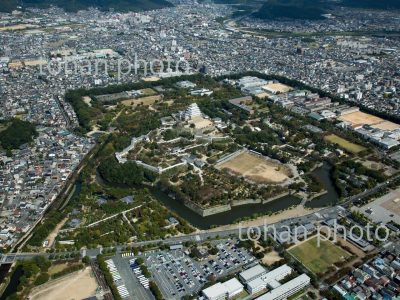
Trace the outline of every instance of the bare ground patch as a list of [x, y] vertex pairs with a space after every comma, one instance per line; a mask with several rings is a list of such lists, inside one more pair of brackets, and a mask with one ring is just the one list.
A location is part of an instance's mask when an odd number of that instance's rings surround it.
[[240, 176], [243, 176], [255, 182], [260, 183], [282, 183], [286, 181], [292, 174], [290, 169], [286, 166], [276, 161], [248, 152], [244, 152], [218, 165], [218, 169], [226, 169], [231, 172]]
[[84, 299], [95, 295], [97, 290], [98, 286], [94, 277], [92, 271], [90, 267], [86, 268], [86, 269], [70, 274], [59, 279], [53, 280], [43, 285], [36, 288], [31, 292], [30, 299], [35, 300], [61, 300]]
[[382, 207], [397, 215], [398, 216], [400, 216], [400, 199], [398, 198], [397, 198], [393, 200], [389, 200], [381, 204]]

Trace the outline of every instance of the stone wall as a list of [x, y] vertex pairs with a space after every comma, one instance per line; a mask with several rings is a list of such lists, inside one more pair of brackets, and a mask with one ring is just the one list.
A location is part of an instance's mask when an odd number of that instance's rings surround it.
[[208, 208], [203, 208], [196, 204], [190, 201], [186, 201], [185, 204], [185, 206], [201, 216], [204, 217], [220, 213], [228, 211], [232, 210], [231, 209], [231, 205], [227, 204], [228, 205], [220, 205]]

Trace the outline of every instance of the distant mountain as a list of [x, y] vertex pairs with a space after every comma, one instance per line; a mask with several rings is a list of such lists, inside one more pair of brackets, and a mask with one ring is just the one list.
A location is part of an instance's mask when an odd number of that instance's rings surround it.
[[368, 9], [400, 9], [400, 0], [345, 0], [339, 1], [317, 0], [267, 0], [259, 10], [253, 14], [254, 17], [262, 19], [270, 19], [270, 20], [286, 18], [287, 19], [301, 19], [314, 20], [323, 19], [322, 15], [326, 13], [330, 10], [334, 10], [338, 6], [343, 6]]
[[305, 19], [314, 20], [323, 19], [322, 14], [326, 13], [325, 9], [325, 5], [319, 1], [307, 0], [269, 0], [260, 8], [261, 9], [252, 15], [256, 17], [262, 19], [269, 19], [271, 20], [284, 18], [291, 19]]
[[91, 7], [96, 7], [102, 10], [108, 10], [112, 8], [117, 11], [140, 11], [156, 9], [173, 6], [171, 3], [165, 0], [0, 0], [0, 11], [5, 12], [10, 12], [18, 7], [16, 6], [28, 7], [45, 8], [54, 5], [62, 8], [70, 12], [74, 12]]
[[342, 5], [346, 6], [362, 8], [371, 9], [400, 9], [400, 1], [398, 0], [343, 0]]

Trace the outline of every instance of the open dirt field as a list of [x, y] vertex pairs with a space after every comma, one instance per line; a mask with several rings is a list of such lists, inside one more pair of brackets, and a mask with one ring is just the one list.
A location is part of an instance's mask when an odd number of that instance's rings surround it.
[[369, 169], [377, 171], [381, 171], [387, 176], [392, 176], [398, 171], [392, 167], [379, 162], [372, 161], [366, 160], [361, 160], [363, 161], [358, 161], [362, 163], [362, 165]]
[[207, 128], [212, 126], [214, 124], [208, 119], [206, 119], [200, 116], [197, 116], [193, 118], [192, 119], [190, 122], [189, 120], [189, 124], [194, 124], [195, 128], [198, 129], [202, 129]]
[[153, 76], [149, 76], [151, 77], [146, 77], [142, 79], [143, 81], [148, 82], [152, 82], [159, 81], [160, 79], [159, 77]]
[[350, 122], [354, 125], [359, 124], [364, 124], [371, 125], [380, 123], [384, 121], [384, 120], [378, 117], [365, 113], [359, 111], [357, 112], [356, 112], [344, 115], [339, 118], [341, 120]]
[[355, 154], [357, 154], [367, 149], [361, 146], [350, 142], [349, 141], [338, 136], [333, 134], [332, 134], [325, 137], [325, 140], [329, 142], [337, 145], [342, 148], [348, 152]]
[[160, 100], [162, 96], [158, 95], [153, 95], [155, 96], [150, 96], [139, 98], [135, 98], [122, 101], [121, 102], [122, 104], [126, 106], [130, 106], [135, 107], [139, 105], [144, 105], [146, 106], [154, 104], [155, 102]]
[[317, 237], [314, 237], [289, 249], [289, 253], [298, 259], [306, 267], [315, 274], [322, 274], [327, 272], [329, 267], [335, 263], [341, 261], [345, 258], [349, 257], [351, 255], [341, 248], [329, 241], [321, 241], [320, 247], [318, 247], [318, 241]]
[[279, 253], [275, 251], [271, 251], [264, 256], [262, 260], [262, 263], [265, 264], [269, 266], [273, 264], [282, 260], [284, 258], [280, 257]]
[[381, 204], [382, 207], [386, 209], [400, 217], [400, 198], [396, 198], [398, 199], [390, 200], [389, 200]]
[[48, 242], [47, 248], [49, 248], [53, 246], [54, 241], [58, 234], [60, 229], [61, 229], [68, 219], [69, 218], [66, 218], [62, 220], [56, 227], [48, 236], [46, 239]]
[[217, 169], [227, 169], [232, 172], [240, 176], [243, 176], [255, 182], [260, 183], [282, 183], [286, 181], [289, 177], [291, 175], [291, 171], [287, 167], [277, 162], [248, 152], [244, 152], [218, 165]]
[[286, 93], [292, 90], [292, 88], [286, 85], [279, 83], [273, 83], [263, 86], [264, 89], [268, 91], [270, 91], [276, 93]]
[[[264, 226], [267, 224], [271, 225], [281, 221], [286, 220], [292, 218], [300, 217], [314, 213], [320, 209], [308, 209], [301, 205], [297, 206], [289, 209], [275, 214], [271, 216], [262, 216], [253, 220], [246, 221], [236, 224], [232, 224], [219, 226], [209, 230], [209, 231], [213, 231], [228, 230], [237, 229], [240, 227], [245, 228], [247, 227]], [[202, 231], [197, 231], [200, 232]]]
[[85, 269], [68, 275], [59, 279], [54, 280], [47, 283], [32, 290], [30, 295], [30, 299], [35, 300], [78, 300], [87, 298], [96, 294], [96, 290], [98, 286], [90, 268], [89, 267]]
[[86, 104], [90, 107], [92, 107], [91, 103], [92, 99], [88, 96], [84, 96], [82, 99], [85, 103]]
[[392, 130], [400, 128], [400, 125], [397, 124], [389, 121], [384, 121], [384, 122], [371, 126], [374, 128], [376, 128], [384, 130]]
[[34, 60], [25, 60], [24, 62], [25, 66], [37, 66], [46, 64], [47, 62], [46, 60], [36, 59], [38, 60], [32, 59]]
[[256, 93], [256, 97], [262, 99], [270, 96], [272, 94], [265, 92], [257, 94]]
[[347, 114], [339, 118], [340, 120], [345, 121], [351, 122], [353, 126], [367, 124], [365, 125], [370, 125], [374, 128], [376, 128], [386, 130], [391, 130], [395, 129], [400, 128], [400, 125], [369, 114], [361, 112], [355, 112], [353, 113]]

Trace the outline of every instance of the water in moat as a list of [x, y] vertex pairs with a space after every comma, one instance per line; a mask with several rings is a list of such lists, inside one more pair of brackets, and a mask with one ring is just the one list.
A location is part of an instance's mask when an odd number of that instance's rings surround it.
[[275, 212], [283, 210], [289, 207], [297, 205], [301, 203], [301, 199], [291, 196], [286, 196], [266, 204], [248, 204], [234, 207], [229, 211], [224, 212], [205, 217], [199, 215], [187, 207], [182, 203], [170, 197], [161, 191], [154, 189], [152, 193], [156, 199], [157, 199], [170, 209], [193, 225], [200, 229], [207, 229], [214, 225], [225, 225], [230, 224], [242, 218], [251, 216], [255, 214], [265, 214], [269, 212]]
[[[256, 215], [267, 214], [269, 211], [273, 213], [284, 210], [290, 207], [299, 205], [302, 199], [289, 195], [264, 204], [248, 204], [235, 207], [228, 211], [205, 217], [199, 215], [187, 207], [181, 202], [170, 197], [165, 193], [154, 187], [151, 191], [154, 197], [160, 202], [193, 225], [200, 229], [207, 229], [213, 226], [217, 226], [230, 224], [240, 219]], [[327, 193], [307, 203], [306, 206], [312, 208], [319, 208], [336, 204], [338, 199], [338, 195], [331, 180], [330, 173], [332, 166], [326, 163], [321, 167], [318, 168], [312, 172], [324, 185]], [[97, 182], [103, 185], [106, 184], [98, 173], [97, 176]]]
[[[167, 207], [192, 224], [200, 229], [206, 229], [216, 225], [225, 225], [230, 224], [242, 218], [249, 217], [255, 214], [265, 214], [269, 212], [278, 212], [301, 203], [301, 199], [293, 196], [285, 196], [265, 204], [250, 204], [234, 207], [229, 211], [205, 217], [202, 217], [188, 208], [182, 203], [170, 197], [157, 189], [153, 189], [152, 192], [155, 197]], [[338, 195], [331, 180], [330, 173], [332, 167], [328, 164], [324, 164], [323, 166], [313, 171], [313, 173], [323, 184], [327, 192], [327, 193], [307, 203], [306, 206], [312, 208], [319, 208], [336, 204], [338, 199]]]
[[[13, 294], [17, 292], [17, 288], [20, 282], [20, 279], [23, 274], [23, 271], [22, 266], [18, 266], [15, 270], [13, 274], [11, 276], [10, 281], [2, 295], [1, 294], [0, 300], [4, 300], [6, 299]], [[9, 269], [11, 265], [2, 265], [2, 267], [0, 271], [1, 273], [1, 281], [3, 281], [8, 272]]]
[[332, 168], [332, 166], [325, 162], [322, 167], [318, 168], [312, 172], [315, 176], [324, 186], [327, 191], [327, 193], [310, 201], [306, 203], [305, 207], [315, 208], [319, 208], [327, 206], [331, 206], [337, 204], [339, 199], [339, 196], [330, 175]]

